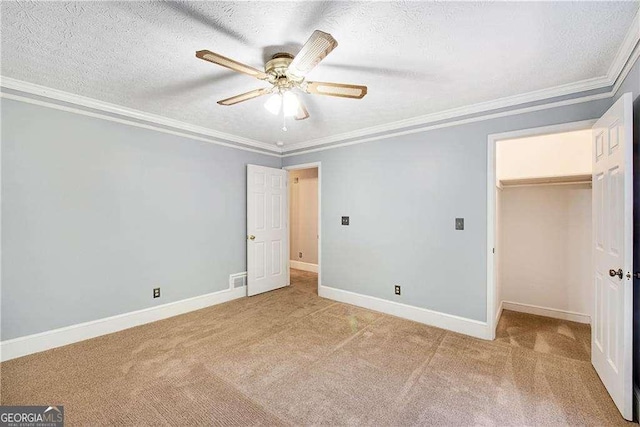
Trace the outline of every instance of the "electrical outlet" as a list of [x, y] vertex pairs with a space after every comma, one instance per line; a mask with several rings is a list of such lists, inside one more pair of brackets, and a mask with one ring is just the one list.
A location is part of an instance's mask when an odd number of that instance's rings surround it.
[[341, 224], [347, 226], [349, 225], [349, 217], [347, 216], [342, 216], [341, 220]]
[[301, 252], [299, 252], [298, 255], [300, 259], [303, 258], [303, 253]]
[[153, 291], [153, 298], [159, 298], [160, 296], [160, 288], [154, 288]]
[[395, 285], [395, 294], [397, 295], [401, 295], [401, 286], [399, 285]]

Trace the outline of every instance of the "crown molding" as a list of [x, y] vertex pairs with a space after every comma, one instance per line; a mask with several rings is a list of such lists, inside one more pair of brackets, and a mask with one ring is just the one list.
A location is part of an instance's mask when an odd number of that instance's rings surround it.
[[632, 55], [636, 46], [640, 40], [640, 7], [635, 15], [631, 25], [609, 69], [607, 76], [612, 83], [615, 83], [618, 78], [622, 73], [625, 66], [629, 61], [634, 62], [632, 59]]
[[317, 139], [285, 145], [283, 153], [288, 153], [292, 151], [356, 138], [360, 138], [411, 127], [424, 125], [447, 120], [503, 109], [574, 94], [610, 87], [613, 83], [607, 77], [600, 77], [546, 89], [461, 107], [375, 126]]
[[381, 135], [376, 135], [364, 138], [359, 138], [354, 140], [316, 148], [310, 147], [309, 149], [293, 152], [287, 152], [283, 153], [282, 157], [290, 157], [308, 153], [316, 152], [384, 139], [418, 133], [477, 122], [515, 115], [522, 114], [581, 103], [609, 98], [613, 96], [611, 92], [608, 92], [599, 94], [573, 98], [566, 100], [541, 104], [533, 106], [506, 110], [499, 112], [483, 114], [469, 118], [461, 118], [457, 120], [452, 120], [442, 123], [426, 124], [422, 126], [406, 130], [399, 129], [395, 132]]
[[282, 151], [271, 144], [195, 125], [157, 115], [86, 97], [4, 76], [0, 76], [0, 86], [9, 89], [32, 95], [72, 104], [78, 106], [133, 119], [164, 126], [216, 139], [231, 145], [240, 144], [278, 154]]
[[[184, 137], [249, 151], [284, 157], [333, 148], [466, 123], [534, 111], [614, 96], [640, 54], [640, 8], [636, 13], [623, 41], [608, 71], [607, 75], [526, 93], [424, 115], [325, 137], [288, 144], [283, 147], [276, 147], [272, 144], [195, 125], [157, 115], [11, 78], [0, 76], [0, 86], [9, 89], [123, 117], [124, 119], [80, 109], [75, 109], [51, 102], [41, 101], [32, 98], [2, 93], [2, 97], [15, 99], [101, 118], [178, 135]], [[570, 95], [578, 95], [574, 98], [560, 101], [554, 101], [540, 105], [526, 106], [530, 104]], [[595, 94], [583, 94], [586, 92], [605, 89], [610, 90]], [[143, 121], [147, 123], [126, 120], [126, 118]], [[153, 125], [170, 127], [174, 131]], [[502, 109], [511, 109], [507, 111], [498, 111]], [[178, 131], [185, 131], [191, 134], [186, 134]], [[259, 150], [254, 150], [247, 147], [254, 147]]]
[[269, 156], [282, 157], [281, 153], [268, 152], [252, 148], [241, 146], [237, 144], [224, 142], [212, 139], [207, 137], [190, 134], [151, 124], [147, 124], [91, 111], [84, 109], [76, 108], [60, 104], [9, 93], [0, 92], [0, 98], [8, 99], [49, 108], [104, 120], [169, 134], [185, 138], [241, 150]]
[[[640, 40], [637, 40], [634, 48], [631, 52], [629, 57], [618, 76], [612, 89], [612, 96], [617, 93], [620, 88], [622, 84], [640, 56]], [[640, 24], [637, 30], [640, 36]]]

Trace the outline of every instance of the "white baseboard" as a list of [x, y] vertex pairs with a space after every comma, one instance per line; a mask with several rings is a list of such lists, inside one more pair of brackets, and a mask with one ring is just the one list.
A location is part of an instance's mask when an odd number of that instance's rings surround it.
[[427, 309], [356, 293], [326, 286], [319, 286], [319, 296], [333, 300], [369, 309], [444, 329], [483, 339], [491, 339], [491, 334], [489, 334], [487, 323], [457, 316], [434, 311]]
[[575, 312], [550, 308], [542, 307], [534, 305], [512, 302], [506, 301], [502, 301], [501, 305], [503, 309], [508, 310], [543, 316], [587, 324], [591, 324], [591, 319], [589, 315]]
[[497, 329], [498, 324], [504, 308], [504, 303], [502, 300], [499, 305], [499, 307], [496, 313], [495, 321], [495, 325]]
[[171, 317], [222, 303], [246, 296], [246, 287], [237, 287], [239, 288], [228, 289], [132, 312], [39, 333], [0, 342], [0, 361], [4, 361], [66, 345], [137, 326]]
[[290, 268], [301, 270], [318, 273], [318, 265], [316, 264], [302, 262], [300, 261], [290, 260]]

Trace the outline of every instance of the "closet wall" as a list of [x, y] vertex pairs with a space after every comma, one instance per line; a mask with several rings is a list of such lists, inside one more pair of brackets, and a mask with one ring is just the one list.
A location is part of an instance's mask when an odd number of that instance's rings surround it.
[[501, 196], [501, 252], [500, 256], [501, 296], [504, 301], [590, 315], [593, 296], [590, 276], [591, 268], [591, 185], [504, 187]]
[[498, 181], [507, 181], [519, 179], [564, 177], [590, 175], [592, 170], [591, 147], [591, 129], [579, 131], [517, 139], [497, 141], [496, 150], [496, 177]]

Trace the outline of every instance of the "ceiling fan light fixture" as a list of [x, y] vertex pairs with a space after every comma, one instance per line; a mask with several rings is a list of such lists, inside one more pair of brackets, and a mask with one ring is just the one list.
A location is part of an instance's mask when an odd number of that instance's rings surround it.
[[196, 52], [196, 57], [237, 72], [246, 74], [269, 83], [271, 87], [261, 88], [218, 101], [220, 105], [228, 106], [235, 105], [262, 96], [271, 95], [264, 104], [265, 109], [274, 115], [278, 116], [282, 113], [283, 131], [287, 131], [286, 120], [293, 117], [297, 121], [308, 119], [311, 115], [295, 92], [295, 89], [308, 94], [357, 99], [363, 98], [367, 93], [367, 87], [362, 85], [306, 81], [306, 75], [322, 61], [338, 44], [331, 34], [316, 30], [306, 42], [295, 56], [288, 52], [279, 52], [273, 55], [266, 63], [263, 71], [208, 50], [201, 50]]
[[277, 116], [280, 112], [282, 104], [282, 96], [279, 94], [273, 94], [272, 96], [268, 98], [264, 105], [265, 109], [266, 109], [271, 113]]
[[284, 115], [288, 117], [294, 116], [297, 114], [300, 107], [300, 103], [297, 96], [293, 92], [288, 91], [283, 94], [282, 100], [283, 108]]

